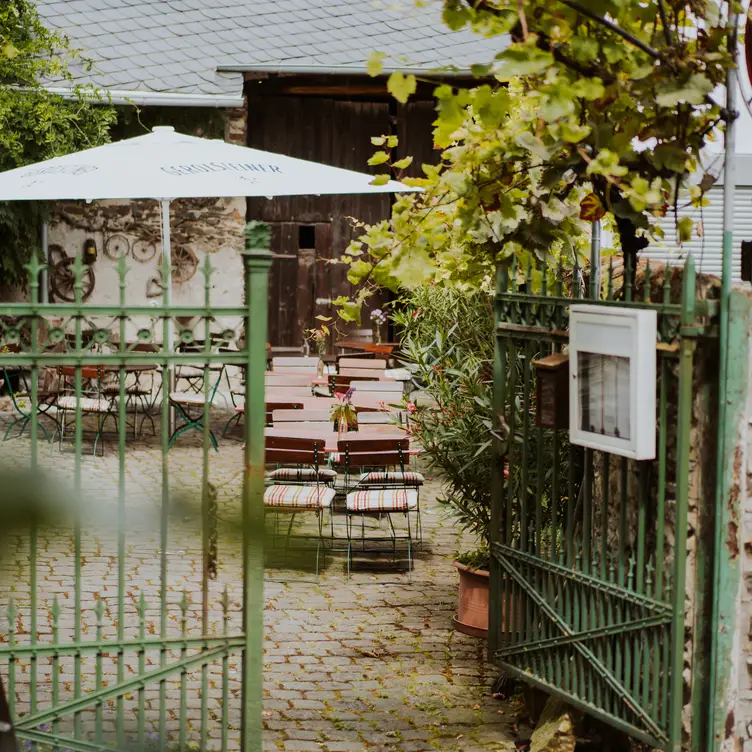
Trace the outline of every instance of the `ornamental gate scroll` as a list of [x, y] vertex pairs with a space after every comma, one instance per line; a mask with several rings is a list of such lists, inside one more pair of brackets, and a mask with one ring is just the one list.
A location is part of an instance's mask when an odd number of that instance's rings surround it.
[[[587, 301], [579, 296], [581, 274], [575, 267], [571, 286], [561, 268], [554, 273], [510, 275], [506, 268], [498, 269], [496, 297], [495, 409], [498, 419], [493, 494], [491, 546], [492, 550], [489, 651], [505, 673], [550, 693], [647, 744], [674, 752], [681, 748], [684, 684], [685, 626], [685, 587], [693, 588], [687, 577], [687, 536], [697, 520], [689, 520], [692, 414], [699, 383], [693, 369], [698, 341], [711, 348], [716, 332], [710, 324], [718, 302], [697, 299], [694, 265], [690, 256], [683, 270], [641, 264], [635, 276], [627, 266], [616, 289], [612, 266], [601, 291], [593, 284]], [[637, 461], [569, 444], [568, 431], [550, 420], [536, 420], [536, 362], [567, 351], [569, 307], [575, 302], [656, 310], [658, 318], [657, 353], [657, 452], [655, 460]], [[703, 687], [692, 686], [692, 703], [695, 708]], [[709, 430], [711, 457], [716, 436]]]
[[[268, 227], [252, 222], [246, 230], [245, 277], [247, 306], [218, 306], [211, 298], [211, 262], [203, 265], [205, 304], [171, 307], [165, 297], [156, 305], [127, 305], [127, 258], [119, 259], [120, 299], [103, 306], [83, 303], [85, 267], [78, 256], [71, 266], [73, 300], [69, 303], [0, 303], [0, 378], [14, 373], [16, 417], [0, 446], [2, 473], [10, 463], [34, 479], [47, 479], [47, 498], [65, 513], [51, 520], [32, 515], [16, 535], [1, 537], [11, 547], [0, 560], [0, 672], [15, 736], [29, 746], [78, 751], [186, 748], [261, 750], [262, 740], [264, 378], [270, 257]], [[204, 397], [227, 367], [245, 372], [245, 449], [236, 446], [222, 466], [210, 445], [210, 406], [204, 399], [204, 428], [177, 458], [170, 450], [170, 401], [164, 398], [174, 370], [183, 366], [204, 370]], [[70, 412], [71, 443], [47, 441], [53, 431], [60, 436], [59, 410]], [[170, 327], [196, 346], [180, 352], [168, 349]], [[41, 265], [35, 258], [30, 265], [30, 300], [37, 301]], [[92, 454], [92, 439], [98, 416], [86, 411], [106, 403], [109, 423], [99, 424]], [[155, 386], [142, 392], [132, 379], [144, 373], [154, 374]], [[140, 435], [136, 423], [149, 414], [155, 436]], [[91, 397], [87, 391], [106, 377], [107, 391]], [[0, 486], [0, 503], [19, 501]], [[217, 486], [225, 492], [217, 524]], [[64, 374], [70, 393], [62, 401], [60, 389]], [[218, 326], [223, 346], [215, 346]]]

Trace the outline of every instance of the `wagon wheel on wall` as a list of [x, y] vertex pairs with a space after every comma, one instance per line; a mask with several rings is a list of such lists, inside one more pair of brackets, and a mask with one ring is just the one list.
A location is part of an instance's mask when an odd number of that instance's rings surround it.
[[152, 260], [155, 256], [157, 252], [156, 240], [146, 237], [148, 238], [140, 238], [132, 245], [131, 252], [132, 255], [135, 260], [141, 263], [146, 263]]
[[[50, 280], [51, 292], [55, 299], [67, 302], [75, 302], [75, 273], [73, 267], [76, 257], [67, 257], [54, 264], [50, 271]], [[84, 266], [82, 280], [82, 300], [87, 300], [92, 294], [95, 284], [95, 276], [92, 266]]]
[[105, 255], [112, 260], [116, 261], [128, 254], [130, 250], [130, 244], [127, 238], [123, 235], [115, 234], [107, 238], [104, 247]]
[[[190, 248], [183, 246], [177, 246], [172, 249], [171, 259], [172, 267], [172, 280], [174, 284], [181, 284], [186, 282], [194, 277], [198, 269], [198, 259], [196, 255]], [[160, 259], [160, 267], [162, 262], [163, 256]]]

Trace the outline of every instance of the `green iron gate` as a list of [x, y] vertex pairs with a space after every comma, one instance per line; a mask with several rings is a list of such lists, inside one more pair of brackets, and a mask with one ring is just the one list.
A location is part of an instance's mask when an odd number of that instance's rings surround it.
[[[167, 290], [158, 305], [127, 305], [128, 267], [122, 258], [119, 267], [119, 301], [102, 306], [82, 302], [85, 267], [78, 258], [71, 277], [75, 303], [0, 303], [0, 378], [10, 382], [16, 413], [0, 446], [3, 479], [10, 468], [31, 470], [26, 479], [43, 480], [60, 508], [51, 519], [35, 504], [28, 527], [1, 538], [0, 595], [7, 623], [0, 616], [0, 671], [16, 736], [29, 744], [87, 752], [98, 749], [186, 749], [190, 743], [204, 749], [262, 750], [263, 485], [264, 375], [266, 360], [267, 279], [270, 262], [267, 227], [253, 222], [246, 228], [245, 306], [226, 307], [211, 300], [211, 264], [204, 265], [204, 305], [171, 307]], [[226, 442], [216, 454], [210, 442], [211, 391], [228, 368], [245, 373], [245, 444]], [[183, 367], [202, 370], [204, 390], [191, 414], [199, 429], [186, 433], [170, 449], [170, 372]], [[0, 483], [2, 509], [45, 494], [41, 484], [11, 490]], [[30, 266], [30, 300], [38, 300], [41, 266], [34, 260]], [[176, 333], [177, 347], [166, 346], [171, 328]], [[144, 373], [157, 382], [139, 389]], [[63, 412], [68, 427], [60, 440]], [[163, 280], [171, 270], [162, 264]]]
[[[616, 285], [612, 266], [601, 291], [592, 283], [587, 300], [578, 299], [580, 272], [575, 268], [571, 296], [565, 288], [564, 273], [513, 276], [500, 267], [497, 278], [496, 311], [495, 411], [499, 418], [492, 521], [490, 652], [506, 673], [551, 693], [648, 744], [671, 750], [679, 749], [684, 698], [682, 673], [685, 635], [685, 581], [690, 443], [693, 391], [693, 361], [698, 334], [713, 334], [701, 325], [715, 303], [696, 300], [694, 267], [690, 258], [685, 266], [682, 291], [672, 291], [670, 272], [643, 267], [634, 285], [629, 267]], [[536, 359], [562, 351], [568, 341], [569, 305], [576, 302], [656, 309], [658, 316], [657, 459], [639, 462], [568, 444], [568, 430], [541, 427], [536, 421]]]

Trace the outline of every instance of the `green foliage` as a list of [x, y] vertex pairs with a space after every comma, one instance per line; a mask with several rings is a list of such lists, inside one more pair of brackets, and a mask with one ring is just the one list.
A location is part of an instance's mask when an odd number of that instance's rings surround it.
[[441, 474], [442, 490], [438, 500], [454, 514], [463, 528], [474, 534], [482, 545], [489, 546], [492, 421], [492, 311], [490, 294], [484, 291], [465, 292], [457, 288], [427, 285], [416, 289], [406, 296], [403, 308], [393, 314], [394, 323], [402, 330], [401, 347], [405, 364], [421, 387], [436, 403], [436, 408], [419, 405], [411, 417], [411, 432], [422, 445], [428, 466]]
[[[550, 475], [556, 463], [563, 476], [568, 472], [567, 441], [560, 435], [557, 458], [555, 462], [552, 432], [529, 431], [525, 439], [523, 433], [526, 412], [528, 425], [534, 424], [535, 400], [523, 401], [523, 370], [526, 365], [524, 358], [511, 359], [517, 372], [513, 381], [508, 374], [507, 383], [516, 383], [514, 432], [508, 433], [508, 414], [501, 429], [493, 407], [493, 296], [488, 288], [465, 288], [446, 283], [424, 285], [404, 294], [402, 304], [391, 316], [401, 333], [402, 359], [421, 389], [435, 401], [436, 406], [418, 404], [411, 416], [411, 432], [424, 449], [423, 456], [432, 470], [437, 471], [442, 481], [442, 490], [438, 499], [457, 519], [462, 528], [475, 535], [480, 549], [458, 560], [473, 567], [488, 554], [494, 439], [499, 439], [503, 450], [510, 442], [517, 448], [526, 440], [530, 458], [542, 454], [542, 462], [523, 466], [513, 462], [506, 481], [514, 498], [528, 497], [527, 509], [534, 513], [536, 488], [550, 488]], [[545, 526], [551, 509], [545, 491], [542, 498]], [[519, 525], [521, 520], [514, 518], [512, 524]], [[540, 466], [544, 477], [537, 477]]]
[[[487, 77], [471, 89], [445, 83], [436, 87], [437, 114], [433, 140], [442, 153], [440, 165], [423, 165], [424, 177], [404, 181], [424, 189], [422, 194], [398, 196], [389, 221], [367, 226], [342, 259], [344, 263], [359, 262], [349, 278], [363, 286], [414, 287], [441, 273], [453, 280], [476, 285], [488, 282], [497, 263], [525, 266], [530, 255], [537, 267], [554, 256], [569, 264], [587, 246], [589, 226], [580, 216], [580, 201], [593, 194], [616, 229], [623, 252], [633, 257], [657, 235], [656, 218], [665, 214], [688, 175], [698, 168], [698, 156], [720, 123], [721, 111], [709, 94], [724, 81], [735, 40], [725, 24], [730, 6], [722, 0], [657, 0], [612, 0], [584, 4], [587, 13], [563, 0], [444, 0], [444, 22], [452, 29], [467, 27], [487, 38], [498, 38], [499, 52], [493, 61], [479, 61], [472, 71]], [[407, 77], [391, 79], [390, 91], [402, 102], [408, 92]], [[396, 167], [387, 157], [395, 145], [379, 141], [377, 163]], [[381, 57], [374, 55], [372, 70], [380, 72]], [[682, 238], [692, 234], [684, 221]], [[703, 202], [702, 195], [692, 194], [694, 203]]]
[[[50, 32], [41, 23], [33, 3], [28, 0], [5, 0], [0, 6], [0, 170], [6, 170], [103, 143], [109, 139], [108, 130], [115, 117], [114, 110], [102, 104], [95, 91], [87, 87], [75, 86], [67, 69], [67, 62], [76, 55], [62, 35]], [[40, 227], [45, 215], [44, 206], [19, 203], [0, 205], [0, 279], [6, 284], [25, 284], [26, 275], [23, 265], [28, 261], [31, 251], [39, 245]], [[50, 80], [61, 81], [72, 88], [72, 98], [67, 100], [43, 90], [43, 83]]]

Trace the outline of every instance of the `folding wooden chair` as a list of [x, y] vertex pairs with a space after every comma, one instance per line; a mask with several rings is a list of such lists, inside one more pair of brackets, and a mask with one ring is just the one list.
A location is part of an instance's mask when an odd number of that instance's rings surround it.
[[[405, 540], [408, 564], [408, 575], [413, 571], [412, 538], [410, 512], [418, 512], [418, 488], [410, 483], [409, 475], [405, 471], [405, 462], [409, 449], [409, 438], [399, 439], [343, 439], [338, 442], [338, 462], [345, 466], [345, 487], [349, 490], [346, 495], [345, 511], [348, 546], [347, 553], [347, 574], [349, 579], [352, 568], [353, 540], [353, 520], [360, 518], [360, 551], [366, 552], [366, 543], [391, 543], [393, 559], [396, 564], [397, 542]], [[366, 536], [365, 518], [386, 518], [389, 526], [389, 537]], [[392, 519], [393, 514], [405, 515], [406, 531], [400, 537]], [[352, 488], [350, 482], [354, 474], [367, 468], [369, 473], [361, 473], [357, 484]], [[383, 472], [374, 473], [374, 468], [384, 468]], [[385, 468], [399, 468], [393, 472], [387, 472]]]
[[69, 412], [95, 416], [97, 420], [92, 454], [96, 454], [98, 444], [102, 439], [102, 456], [104, 456], [104, 444], [103, 435], [105, 423], [109, 417], [115, 421], [115, 431], [119, 430], [117, 414], [114, 410], [114, 399], [104, 394], [103, 381], [105, 374], [105, 366], [97, 365], [80, 367], [82, 386], [79, 397], [72, 382], [76, 379], [77, 368], [73, 366], [63, 366], [59, 368], [60, 380], [60, 392], [56, 400], [58, 422], [56, 432], [59, 436], [59, 448], [62, 449], [67, 424], [66, 420]]
[[336, 493], [332, 486], [336, 477], [336, 472], [320, 466], [325, 457], [325, 440], [317, 439], [267, 436], [265, 464], [278, 466], [267, 476], [272, 484], [266, 490], [264, 496], [265, 513], [275, 513], [275, 520], [273, 530], [275, 539], [280, 514], [290, 514], [290, 519], [285, 537], [285, 552], [287, 556], [294, 521], [297, 514], [311, 512], [316, 514], [318, 530], [316, 554], [316, 576], [319, 576], [320, 556], [323, 545], [323, 527], [324, 513], [330, 509]]

